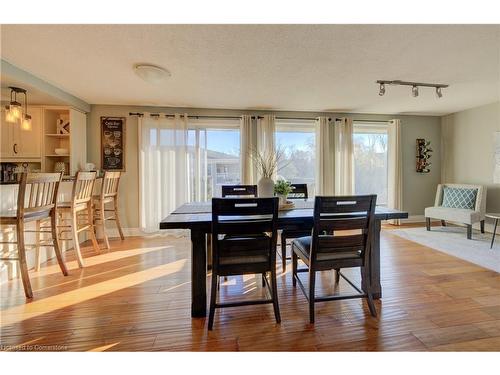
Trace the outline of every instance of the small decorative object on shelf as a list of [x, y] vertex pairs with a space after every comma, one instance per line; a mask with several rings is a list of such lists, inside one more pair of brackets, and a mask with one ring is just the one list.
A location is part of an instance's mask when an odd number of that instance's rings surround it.
[[419, 173], [430, 173], [430, 166], [432, 163], [428, 160], [431, 158], [433, 150], [430, 146], [431, 142], [424, 139], [416, 139], [416, 171]]
[[60, 115], [58, 119], [57, 120], [57, 125], [56, 130], [57, 128], [57, 134], [70, 134], [70, 125], [69, 116], [65, 115]]
[[65, 174], [66, 168], [66, 164], [63, 162], [56, 162], [54, 165], [54, 172], [58, 173], [62, 173]]
[[292, 189], [291, 186], [291, 182], [287, 181], [283, 179], [278, 179], [274, 186], [274, 192], [279, 198], [279, 202], [280, 206], [285, 205], [287, 202], [287, 196], [291, 193]]

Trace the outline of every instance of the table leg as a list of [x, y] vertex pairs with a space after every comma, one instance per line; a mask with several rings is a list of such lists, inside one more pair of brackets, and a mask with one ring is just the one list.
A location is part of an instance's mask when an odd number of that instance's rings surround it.
[[207, 308], [206, 275], [207, 277], [206, 250], [206, 235], [203, 231], [197, 230], [191, 230], [192, 253], [191, 260], [191, 290], [192, 294], [191, 317], [205, 317]]
[[491, 244], [490, 249], [494, 248], [493, 247], [494, 242], [497, 228], [498, 220], [500, 219], [495, 219], [495, 223], [493, 232]]
[[[371, 287], [374, 300], [375, 299], [379, 299], [382, 297], [382, 293], [380, 279], [380, 242], [381, 224], [381, 220], [375, 220], [372, 238], [371, 241], [371, 254], [370, 261]], [[364, 290], [365, 288], [364, 273], [362, 273], [362, 289]]]

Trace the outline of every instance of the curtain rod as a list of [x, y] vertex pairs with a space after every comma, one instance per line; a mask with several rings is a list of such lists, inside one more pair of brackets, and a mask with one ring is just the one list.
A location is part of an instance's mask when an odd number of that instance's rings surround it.
[[[238, 120], [242, 117], [232, 116], [220, 116], [200, 115], [189, 115], [186, 117], [191, 118], [197, 118], [195, 119], [202, 118], [225, 119], [238, 119]], [[152, 117], [159, 117], [163, 115], [163, 116], [168, 117], [173, 117], [176, 115], [172, 114], [168, 114], [152, 113], [149, 115]], [[131, 112], [130, 111], [129, 116], [136, 116], [140, 117], [144, 116], [144, 113], [138, 113]]]
[[353, 119], [353, 122], [357, 122], [374, 123], [387, 123], [391, 120], [359, 120]]
[[[315, 120], [318, 118], [316, 117], [276, 117], [277, 120]], [[262, 119], [265, 117], [263, 116], [256, 116], [257, 119]], [[328, 118], [329, 122], [331, 119], [332, 118]]]

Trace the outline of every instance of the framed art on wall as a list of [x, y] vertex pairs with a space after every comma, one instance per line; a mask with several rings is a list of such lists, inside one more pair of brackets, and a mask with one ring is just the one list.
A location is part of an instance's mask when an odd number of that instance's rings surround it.
[[101, 164], [103, 170], [118, 171], [125, 171], [125, 117], [101, 117]]

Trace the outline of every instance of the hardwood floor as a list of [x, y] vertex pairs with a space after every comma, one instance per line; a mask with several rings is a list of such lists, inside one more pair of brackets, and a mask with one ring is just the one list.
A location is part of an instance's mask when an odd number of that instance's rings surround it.
[[[2, 350], [137, 351], [268, 351], [317, 351], [388, 351], [465, 350], [500, 351], [500, 274], [482, 268], [392, 235], [390, 230], [383, 230], [381, 239], [383, 300], [376, 302], [379, 318], [371, 318], [365, 301], [359, 300], [334, 301], [316, 304], [316, 325], [309, 325], [307, 302], [301, 291], [292, 287], [290, 262], [286, 274], [277, 272], [282, 325], [275, 324], [272, 305], [260, 305], [217, 310], [213, 332], [207, 332], [206, 319], [190, 319], [190, 277], [189, 242], [182, 238], [128, 238], [124, 241], [111, 240], [111, 250], [96, 254], [90, 245], [83, 248], [86, 267], [79, 270], [72, 250], [67, 255], [70, 276], [63, 277], [54, 261], [44, 264], [39, 272], [30, 272], [35, 299], [26, 303], [20, 279], [1, 285], [1, 303], [0, 338]], [[260, 277], [232, 277], [221, 285], [221, 296], [225, 301], [241, 297], [251, 298], [262, 293]], [[324, 293], [334, 292], [333, 273], [323, 272], [317, 284]], [[341, 281], [340, 291], [349, 289], [348, 285]]]

